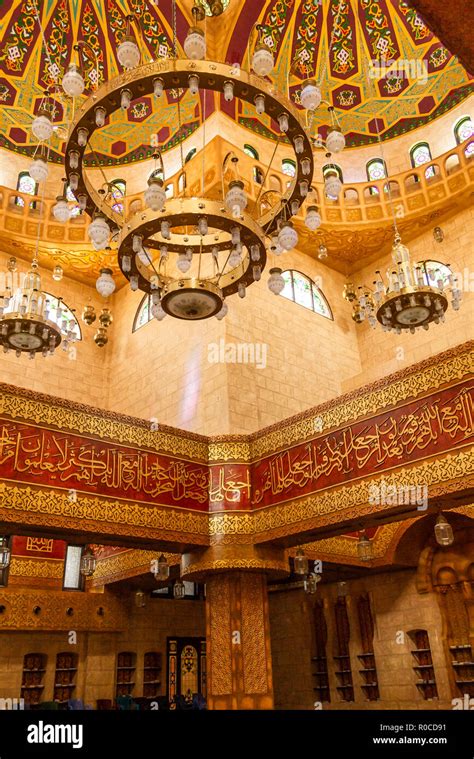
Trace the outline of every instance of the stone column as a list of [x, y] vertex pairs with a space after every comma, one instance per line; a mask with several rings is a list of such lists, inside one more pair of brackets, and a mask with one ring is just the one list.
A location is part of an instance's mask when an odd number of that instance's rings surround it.
[[280, 549], [233, 545], [229, 546], [214, 546], [199, 553], [187, 554], [183, 557], [182, 574], [184, 579], [194, 579], [206, 582], [207, 642], [207, 677], [208, 705], [210, 709], [273, 709], [273, 690], [267, 583], [268, 574], [281, 577], [288, 573], [288, 561], [284, 551]]

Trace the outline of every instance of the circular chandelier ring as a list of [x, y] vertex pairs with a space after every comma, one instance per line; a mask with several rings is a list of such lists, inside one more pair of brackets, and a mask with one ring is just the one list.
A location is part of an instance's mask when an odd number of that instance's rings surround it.
[[[288, 117], [288, 128], [285, 137], [293, 149], [295, 156], [296, 172], [292, 182], [283, 195], [279, 204], [260, 217], [257, 222], [271, 235], [277, 228], [278, 219], [292, 217], [290, 209], [294, 200], [301, 205], [307, 195], [302, 190], [302, 184], [310, 188], [314, 169], [312, 147], [297, 109], [287, 97], [277, 91], [271, 83], [252, 73], [227, 64], [209, 61], [191, 61], [187, 59], [165, 59], [146, 64], [121, 74], [101, 86], [81, 105], [71, 126], [66, 151], [66, 173], [68, 182], [71, 173], [77, 173], [79, 178], [75, 195], [85, 194], [87, 198], [85, 211], [91, 216], [99, 208], [114, 226], [123, 226], [125, 220], [103, 198], [83, 173], [83, 157], [87, 146], [79, 146], [78, 129], [85, 128], [88, 132], [88, 141], [98, 127], [95, 120], [95, 108], [103, 107], [106, 117], [121, 109], [120, 91], [126, 87], [131, 93], [131, 101], [154, 93], [153, 81], [158, 77], [162, 79], [164, 90], [188, 89], [191, 74], [199, 75], [199, 88], [223, 93], [224, 82], [233, 82], [234, 97], [253, 105], [256, 95], [265, 95], [265, 112], [276, 121], [281, 114], [286, 113]], [[79, 155], [77, 168], [71, 169], [68, 159], [70, 150], [77, 151]], [[297, 154], [293, 143], [298, 136], [303, 139], [303, 149]], [[302, 163], [309, 164], [309, 169], [304, 174]]]
[[[159, 212], [148, 210], [135, 215], [127, 222], [120, 235], [118, 251], [118, 262], [123, 272], [123, 256], [131, 258], [131, 270], [126, 272], [126, 277], [138, 276], [139, 289], [149, 293], [158, 288], [152, 284], [157, 274], [157, 267], [147, 266], [141, 262], [133, 252], [133, 237], [138, 236], [143, 237], [143, 245], [148, 248], [158, 248], [165, 243], [168, 250], [172, 249], [165, 239], [163, 243], [148, 239], [160, 233], [161, 223], [165, 219], [176, 226], [195, 226], [202, 215], [206, 215], [210, 227], [230, 234], [231, 228], [238, 227], [242, 246], [250, 251], [251, 246], [258, 245], [260, 252], [259, 265], [264, 268], [266, 261], [266, 252], [261, 227], [244, 211], [237, 219], [224, 207], [221, 201], [198, 198], [175, 198], [166, 202], [166, 210]], [[247, 285], [254, 281], [252, 258], [248, 254], [239, 266], [224, 273], [205, 278], [219, 288], [225, 297], [238, 291], [240, 282]], [[197, 245], [192, 252], [210, 254], [213, 248], [218, 247], [214, 241], [212, 245], [213, 233], [203, 237], [204, 246]], [[182, 252], [187, 248], [194, 248], [189, 241], [180, 245], [172, 246], [176, 252]], [[221, 246], [220, 250], [231, 250], [231, 240]], [[195, 278], [195, 276], [186, 277], [181, 274], [177, 278], [184, 282]], [[165, 284], [169, 277], [159, 275]], [[192, 239], [201, 240], [199, 236], [193, 234]]]

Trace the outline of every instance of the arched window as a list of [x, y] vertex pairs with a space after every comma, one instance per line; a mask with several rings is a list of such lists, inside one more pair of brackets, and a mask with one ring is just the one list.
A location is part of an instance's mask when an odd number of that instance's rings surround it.
[[173, 198], [174, 194], [174, 187], [172, 183], [171, 183], [165, 186], [165, 194], [167, 199], [169, 199]]
[[331, 320], [333, 319], [332, 311], [326, 298], [322, 292], [313, 281], [307, 275], [295, 270], [287, 270], [281, 273], [285, 281], [285, 286], [281, 294], [284, 297]]
[[[470, 117], [471, 116], [464, 116], [455, 123], [454, 130], [455, 138], [458, 145], [470, 139], [474, 134], [474, 125]], [[474, 140], [467, 145], [464, 152], [466, 157], [474, 156]]]
[[184, 161], [184, 163], [186, 163], [191, 160], [196, 153], [198, 148], [194, 147], [190, 149], [186, 155]]
[[425, 283], [428, 286], [438, 287], [437, 283], [441, 278], [444, 288], [450, 284], [452, 276], [452, 270], [445, 264], [435, 260], [423, 260], [425, 261], [420, 261], [418, 265], [422, 267], [424, 275]]
[[79, 216], [82, 212], [74, 194], [68, 185], [66, 189], [66, 197], [68, 201], [76, 204], [72, 207], [70, 207], [70, 213], [72, 218]]
[[151, 294], [146, 294], [141, 300], [135, 315], [132, 330], [133, 333], [152, 320], [151, 307]]
[[[17, 190], [22, 193], [34, 196], [37, 195], [38, 187], [38, 183], [28, 174], [30, 173], [25, 171], [19, 173], [17, 183]], [[22, 207], [24, 206], [24, 199], [16, 195], [15, 201], [15, 205]], [[30, 208], [34, 209], [36, 207], [36, 203], [34, 201], [30, 203]]]
[[[367, 162], [366, 167], [366, 172], [368, 181], [378, 181], [382, 179], [387, 177], [387, 170], [386, 165], [384, 160], [380, 158], [375, 158]], [[375, 187], [370, 187], [370, 195], [379, 195], [379, 190]], [[385, 185], [385, 191], [388, 192], [388, 187]]]
[[254, 182], [260, 185], [264, 184], [264, 174], [262, 170], [258, 167], [254, 167], [253, 170], [253, 174]]
[[184, 191], [186, 187], [186, 175], [184, 171], [183, 173], [181, 173], [178, 179], [178, 192], [184, 192]]
[[[432, 157], [429, 145], [427, 142], [420, 142], [413, 146], [410, 151], [410, 158], [412, 166], [416, 168], [431, 161]], [[434, 167], [430, 166], [425, 171], [425, 177], [428, 179], [436, 175]]]
[[126, 184], [125, 180], [121, 179], [114, 179], [111, 184], [112, 184], [111, 193], [112, 198], [115, 202], [113, 203], [112, 208], [118, 213], [123, 213], [124, 209], [123, 199], [126, 193]]
[[244, 144], [244, 148], [243, 149], [244, 153], [255, 160], [259, 161], [259, 154], [257, 150], [252, 146], [248, 144]]
[[[57, 297], [46, 291], [44, 291], [45, 296], [49, 304], [49, 320], [53, 322], [62, 328], [62, 323], [63, 319], [67, 319], [71, 330], [78, 341], [82, 339], [81, 329], [78, 321], [72, 310], [61, 300], [61, 318], [58, 320], [57, 313], [59, 302]], [[9, 313], [14, 307], [13, 299], [11, 299], [8, 306], [5, 308], [4, 313]]]
[[296, 161], [289, 159], [282, 159], [282, 172], [290, 177], [295, 177], [296, 173]]

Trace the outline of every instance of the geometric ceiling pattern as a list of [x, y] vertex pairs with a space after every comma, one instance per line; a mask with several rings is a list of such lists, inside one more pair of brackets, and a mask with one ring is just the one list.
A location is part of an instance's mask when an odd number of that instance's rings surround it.
[[[254, 24], [261, 23], [265, 40], [273, 50], [277, 62], [270, 78], [281, 91], [288, 92], [298, 107], [302, 81], [310, 76], [319, 80], [326, 105], [321, 105], [316, 114], [317, 129], [324, 137], [329, 125], [327, 103], [336, 107], [349, 148], [390, 139], [423, 125], [452, 108], [474, 90], [474, 82], [454, 56], [434, 36], [413, 8], [403, 0], [247, 0], [230, 4], [221, 17], [206, 20], [208, 46], [220, 60], [247, 68], [255, 43]], [[131, 28], [145, 61], [173, 56], [172, 0], [75, 0], [4, 0], [0, 9], [0, 145], [30, 156], [37, 147], [29, 126], [44, 101], [45, 89], [50, 92], [49, 107], [56, 127], [51, 143], [51, 160], [61, 162], [69, 123], [73, 115], [73, 103], [58, 86], [68, 62], [77, 61], [74, 43], [89, 43], [83, 47], [87, 95], [101, 82], [121, 73], [116, 51], [125, 34], [127, 14], [137, 17]], [[248, 129], [274, 140], [280, 135], [277, 125], [266, 115], [257, 118], [253, 107], [239, 101], [225, 102], [222, 96], [213, 93], [193, 95], [183, 90], [168, 92], [158, 101], [151, 97], [138, 98], [127, 112], [116, 113], [93, 137], [92, 150], [85, 159], [88, 165], [117, 165], [148, 159], [157, 145], [165, 152], [198, 128], [215, 110], [219, 109]], [[183, 56], [182, 47], [190, 22], [190, 0], [178, 0], [176, 18], [177, 54]]]

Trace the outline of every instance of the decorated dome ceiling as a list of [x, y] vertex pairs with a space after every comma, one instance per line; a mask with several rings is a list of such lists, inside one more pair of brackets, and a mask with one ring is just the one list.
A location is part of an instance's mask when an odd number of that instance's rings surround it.
[[[402, 0], [230, 0], [221, 16], [205, 20], [209, 56], [247, 67], [255, 42], [254, 24], [261, 23], [265, 40], [273, 49], [277, 60], [272, 80], [298, 104], [302, 80], [313, 76], [322, 82], [323, 97], [337, 109], [350, 148], [385, 139], [390, 139], [429, 122], [457, 104], [474, 89], [473, 82], [458, 61], [430, 31], [414, 10]], [[173, 56], [172, 0], [60, 0], [4, 0], [0, 7], [0, 145], [30, 156], [36, 147], [29, 125], [41, 106], [46, 87], [52, 94], [49, 104], [57, 128], [51, 146], [51, 160], [60, 162], [73, 105], [56, 86], [70, 60], [76, 61], [75, 42], [87, 42], [97, 54], [97, 64], [89, 47], [83, 47], [88, 95], [98, 81], [109, 79], [120, 73], [116, 50], [126, 31], [126, 14], [133, 13], [137, 19], [132, 26], [145, 60]], [[164, 152], [195, 131], [203, 120], [219, 109], [251, 131], [276, 140], [279, 127], [265, 115], [257, 118], [253, 107], [240, 102], [225, 103], [223, 96], [175, 91], [157, 101], [147, 96], [133, 102], [130, 110], [114, 115], [104, 128], [94, 134], [93, 149], [85, 161], [90, 165], [117, 165], [149, 158], [157, 144]], [[191, 0], [178, 0], [176, 18], [177, 46], [179, 56], [191, 19]], [[327, 105], [319, 107], [316, 118], [318, 130], [324, 135], [328, 119]], [[387, 76], [380, 63], [394, 61], [388, 70], [398, 69], [395, 76]]]

